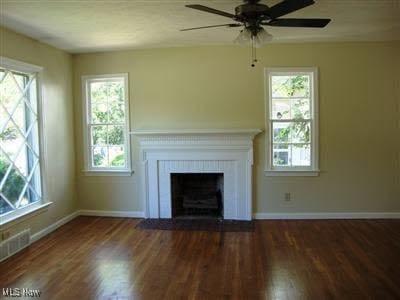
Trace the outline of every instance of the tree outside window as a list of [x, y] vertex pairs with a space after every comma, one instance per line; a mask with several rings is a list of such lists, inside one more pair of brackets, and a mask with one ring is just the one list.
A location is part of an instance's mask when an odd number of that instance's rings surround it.
[[87, 113], [86, 121], [87, 123], [87, 141], [89, 153], [88, 158], [89, 158], [88, 165], [89, 170], [111, 170], [128, 169], [129, 160], [127, 132], [127, 115], [126, 82], [126, 78], [117, 75], [108, 77], [104, 76], [93, 76], [89, 78], [84, 78], [85, 84], [85, 89]]
[[269, 85], [269, 125], [271, 129], [270, 146], [271, 159], [270, 164], [271, 169], [287, 170], [296, 168], [299, 169], [311, 169], [314, 163], [313, 160], [313, 143], [315, 122], [313, 104], [314, 106], [314, 75], [313, 71], [299, 71], [287, 69], [281, 70], [277, 69], [268, 71]]
[[39, 151], [38, 126], [36, 80], [36, 73], [31, 74], [20, 72], [1, 67], [0, 72], [0, 215], [8, 213], [25, 207], [41, 200], [40, 168]]

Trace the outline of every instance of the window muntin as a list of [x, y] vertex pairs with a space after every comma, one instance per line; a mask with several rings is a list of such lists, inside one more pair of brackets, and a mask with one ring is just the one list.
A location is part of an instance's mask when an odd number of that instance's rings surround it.
[[41, 167], [40, 160], [38, 107], [38, 73], [17, 71], [16, 68], [9, 68], [2, 65], [0, 67], [0, 215], [2, 216], [26, 208], [30, 205], [42, 201]]
[[316, 92], [315, 88], [316, 80], [316, 71], [313, 67], [306, 70], [286, 69], [271, 69], [267, 70], [269, 86], [269, 95], [268, 100], [269, 114], [268, 118], [270, 131], [269, 148], [269, 163], [268, 169], [280, 171], [289, 170], [317, 170], [316, 151], [316, 121], [315, 114]]
[[128, 122], [127, 75], [110, 75], [108, 76], [102, 76], [84, 77], [84, 85], [86, 101], [85, 112], [86, 128], [87, 160], [86, 162], [88, 170], [97, 171], [107, 171], [130, 170], [128, 130]]

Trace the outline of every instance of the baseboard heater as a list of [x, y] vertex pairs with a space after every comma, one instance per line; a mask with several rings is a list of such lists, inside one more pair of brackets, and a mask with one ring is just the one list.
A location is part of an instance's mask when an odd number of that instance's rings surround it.
[[31, 236], [30, 233], [30, 229], [26, 229], [1, 242], [0, 243], [0, 262], [15, 254], [30, 245], [30, 240]]

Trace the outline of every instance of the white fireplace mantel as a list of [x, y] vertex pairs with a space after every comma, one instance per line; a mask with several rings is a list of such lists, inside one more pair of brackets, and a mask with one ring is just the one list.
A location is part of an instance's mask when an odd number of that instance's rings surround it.
[[216, 135], [237, 134], [241, 134], [249, 135], [253, 137], [262, 131], [259, 129], [171, 129], [167, 130], [136, 130], [129, 133], [140, 136], [151, 135], [198, 135], [211, 134]]
[[213, 129], [211, 130], [143, 130], [130, 132], [138, 138], [140, 148], [141, 170], [141, 196], [145, 203], [145, 217], [150, 218], [171, 218], [171, 173], [222, 173], [224, 177], [223, 214], [225, 219], [251, 220], [252, 216], [252, 178], [253, 150], [253, 137], [262, 131], [258, 129]]

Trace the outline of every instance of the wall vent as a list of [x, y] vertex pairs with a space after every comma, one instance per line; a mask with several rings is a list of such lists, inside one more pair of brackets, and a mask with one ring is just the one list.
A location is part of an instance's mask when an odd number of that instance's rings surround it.
[[11, 237], [6, 240], [2, 241], [0, 244], [0, 262], [4, 260], [28, 246], [29, 246], [30, 242], [30, 230], [26, 229]]

